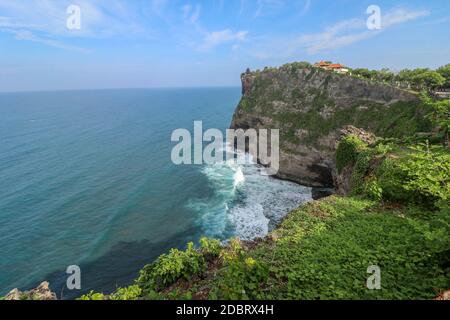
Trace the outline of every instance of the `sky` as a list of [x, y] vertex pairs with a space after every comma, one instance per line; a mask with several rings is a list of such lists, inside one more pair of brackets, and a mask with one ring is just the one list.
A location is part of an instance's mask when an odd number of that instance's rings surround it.
[[[0, 91], [23, 91], [122, 88], [223, 86], [240, 86], [240, 73], [247, 69], [260, 69], [266, 66], [278, 66], [289, 62], [330, 60], [354, 67], [377, 69], [387, 67], [395, 71], [405, 68], [425, 67], [434, 68], [450, 63], [450, 0], [406, 0], [402, 1], [382, 0], [195, 0], [186, 1], [178, 0], [0, 0]], [[371, 5], [379, 6], [381, 14], [381, 29], [368, 29], [367, 22], [373, 12], [366, 12]], [[68, 27], [68, 22], [80, 21], [79, 28]], [[69, 10], [75, 6], [80, 9], [79, 13]]]

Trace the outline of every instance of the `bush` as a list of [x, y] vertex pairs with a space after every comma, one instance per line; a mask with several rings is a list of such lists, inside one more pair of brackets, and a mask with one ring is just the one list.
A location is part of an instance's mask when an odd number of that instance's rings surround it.
[[415, 196], [414, 200], [438, 207], [443, 203], [450, 201], [450, 153], [431, 152], [428, 145], [420, 145], [412, 149], [413, 151], [404, 161], [399, 161], [399, 168], [403, 171], [406, 178], [403, 184], [403, 189], [409, 193]]
[[222, 248], [221, 243], [219, 240], [215, 239], [209, 239], [204, 237], [200, 239], [200, 251], [204, 256], [207, 261], [210, 261], [220, 255]]
[[377, 177], [372, 177], [368, 179], [367, 179], [364, 184], [363, 194], [370, 199], [377, 201], [381, 201], [383, 196], [383, 191], [378, 182], [376, 178]]
[[[402, 207], [395, 212], [366, 199], [333, 196], [305, 206], [293, 211], [277, 232], [278, 240], [274, 243], [263, 243], [251, 253], [256, 260], [270, 267], [269, 278], [265, 280], [266, 286], [260, 290], [263, 299], [291, 299], [295, 300], [340, 299], [433, 299], [442, 289], [448, 289], [449, 213], [428, 212], [416, 207]], [[377, 265], [382, 269], [381, 290], [370, 290], [365, 286], [368, 277], [367, 268], [372, 265]]]
[[387, 200], [421, 204], [431, 208], [439, 208], [447, 206], [450, 198], [450, 153], [431, 151], [427, 145], [419, 145], [410, 149], [407, 154], [399, 156], [386, 158], [378, 169], [376, 173], [379, 185], [382, 190], [383, 198]]
[[93, 291], [91, 291], [87, 294], [82, 296], [77, 300], [106, 300], [106, 298], [104, 294], [95, 292]]
[[224, 261], [225, 271], [220, 275], [220, 279], [217, 285], [216, 290], [212, 292], [212, 296], [215, 298], [230, 300], [255, 299], [261, 298], [262, 296], [261, 288], [267, 279], [269, 274], [269, 269], [267, 265], [251, 257], [247, 256], [238, 239], [232, 239], [230, 243], [229, 247], [223, 251], [222, 256]]
[[115, 291], [110, 297], [110, 300], [136, 300], [140, 298], [142, 294], [142, 291], [140, 287], [136, 285], [135, 285], [125, 288], [120, 288]]
[[187, 245], [186, 251], [181, 251], [177, 249], [172, 249], [169, 254], [163, 254], [153, 263], [144, 267], [140, 272], [140, 275], [136, 282], [139, 287], [146, 293], [163, 289], [181, 279], [189, 280], [192, 276], [200, 274], [204, 272], [206, 267], [206, 263], [202, 254], [194, 248], [194, 244], [192, 242]]
[[371, 162], [375, 154], [375, 150], [371, 149], [367, 149], [360, 152], [357, 157], [353, 170], [351, 178], [351, 184], [352, 194], [363, 194], [365, 189], [365, 180], [369, 174]]
[[338, 146], [336, 153], [336, 165], [339, 173], [341, 173], [343, 169], [349, 165], [354, 165], [360, 152], [366, 148], [367, 146], [361, 139], [354, 135], [348, 135], [341, 140]]

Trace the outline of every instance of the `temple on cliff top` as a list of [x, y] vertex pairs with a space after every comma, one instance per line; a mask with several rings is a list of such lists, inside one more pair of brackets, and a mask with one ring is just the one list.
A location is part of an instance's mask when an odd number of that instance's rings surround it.
[[321, 61], [316, 63], [315, 62], [314, 66], [327, 70], [329, 70], [333, 71], [337, 73], [345, 74], [349, 72], [349, 69], [345, 66], [341, 64], [337, 63], [328, 62], [324, 61]]

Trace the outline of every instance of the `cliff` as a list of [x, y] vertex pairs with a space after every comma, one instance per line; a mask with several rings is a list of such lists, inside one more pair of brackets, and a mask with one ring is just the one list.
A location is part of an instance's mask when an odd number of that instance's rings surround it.
[[243, 96], [233, 117], [231, 128], [236, 129], [260, 128], [273, 129], [280, 129], [280, 168], [278, 177], [314, 187], [332, 187], [336, 145], [343, 127], [350, 125], [367, 130], [381, 137], [402, 137], [424, 129], [425, 124], [419, 98], [415, 94], [386, 84], [374, 82], [347, 75], [342, 75], [314, 67], [306, 63], [293, 63], [277, 68], [267, 68], [262, 71], [252, 72], [248, 71], [242, 75]]

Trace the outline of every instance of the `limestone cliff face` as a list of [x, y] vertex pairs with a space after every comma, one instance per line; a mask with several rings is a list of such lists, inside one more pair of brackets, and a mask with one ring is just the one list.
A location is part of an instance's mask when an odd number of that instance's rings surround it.
[[280, 129], [280, 166], [279, 177], [314, 187], [333, 187], [334, 154], [340, 130], [348, 124], [374, 133], [378, 136], [388, 136], [399, 137], [421, 130], [423, 119], [418, 97], [414, 94], [385, 84], [372, 82], [347, 75], [342, 75], [320, 69], [305, 63], [292, 63], [276, 69], [272, 68], [254, 72], [247, 72], [242, 75], [243, 96], [232, 120], [231, 128]]

